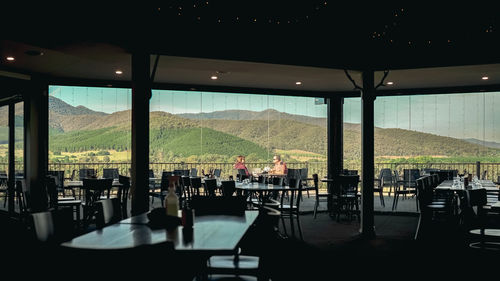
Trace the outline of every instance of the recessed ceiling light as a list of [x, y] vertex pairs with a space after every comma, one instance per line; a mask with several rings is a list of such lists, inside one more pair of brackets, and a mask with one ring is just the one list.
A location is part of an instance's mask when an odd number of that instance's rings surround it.
[[480, 79], [484, 80], [488, 80], [490, 78], [488, 76], [484, 76]]
[[389, 85], [393, 85], [395, 83], [391, 81], [390, 81], [385, 84]]
[[7, 56], [6, 59], [8, 61], [13, 61], [16, 59], [12, 56]]
[[213, 80], [217, 80], [219, 78], [217, 77], [219, 76], [213, 75], [209, 78]]
[[118, 75], [124, 74], [123, 73], [123, 71], [119, 70], [117, 70], [114, 72]]
[[295, 82], [296, 85], [301, 85], [303, 83], [300, 81]]

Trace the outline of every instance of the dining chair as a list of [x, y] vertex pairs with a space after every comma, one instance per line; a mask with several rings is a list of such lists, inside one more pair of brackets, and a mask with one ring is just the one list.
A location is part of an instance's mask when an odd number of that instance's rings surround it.
[[84, 217], [84, 228], [87, 228], [90, 224], [92, 220], [95, 216], [96, 211], [95, 207], [95, 203], [101, 199], [101, 197], [104, 193], [104, 191], [109, 189], [112, 185], [113, 179], [97, 179], [87, 178], [83, 180], [83, 187], [85, 195], [85, 200], [86, 201], [82, 202]]
[[281, 196], [281, 200], [279, 209], [278, 209], [281, 213], [281, 217], [284, 231], [287, 236], [287, 232], [285, 223], [284, 218], [290, 218], [290, 226], [292, 235], [295, 235], [294, 220], [296, 220], [299, 233], [301, 239], [303, 240], [303, 237], [300, 222], [300, 205], [302, 193], [302, 186], [300, 178], [289, 178], [288, 183], [290, 195], [289, 197], [288, 204], [284, 204], [284, 196]]
[[215, 179], [205, 179], [204, 183], [205, 191], [205, 195], [208, 196], [216, 196], [217, 186], [217, 179], [213, 178]]
[[120, 186], [118, 187], [117, 198], [119, 199], [120, 203], [121, 214], [122, 218], [127, 218], [128, 216], [128, 209], [127, 211], [128, 205], [128, 200], [130, 188], [130, 177], [119, 175], [119, 180]]
[[[315, 219], [316, 217], [318, 208], [320, 204], [320, 202], [327, 202], [328, 205], [330, 193], [326, 192], [320, 192], [319, 189], [319, 179], [318, 174], [313, 174], [312, 177], [313, 177], [313, 181], [315, 193], [315, 202], [313, 214], [313, 218]], [[328, 207], [330, 206], [327, 206], [328, 210], [329, 209]]]
[[118, 198], [112, 198], [108, 199], [100, 200], [95, 203], [96, 209], [96, 226], [98, 230], [106, 226], [117, 222], [121, 220], [120, 202]]
[[[471, 189], [466, 191], [468, 198], [468, 202], [466, 214], [466, 218], [468, 218], [468, 222], [466, 224], [469, 228], [468, 233], [469, 247], [473, 249], [477, 249], [484, 252], [500, 252], [500, 228], [498, 228], [498, 224], [492, 224], [492, 222], [496, 222], [498, 219], [488, 219], [487, 197], [487, 193], [486, 189], [482, 188], [480, 189]], [[493, 216], [498, 217], [497, 213]], [[473, 211], [475, 207], [476, 211]]]

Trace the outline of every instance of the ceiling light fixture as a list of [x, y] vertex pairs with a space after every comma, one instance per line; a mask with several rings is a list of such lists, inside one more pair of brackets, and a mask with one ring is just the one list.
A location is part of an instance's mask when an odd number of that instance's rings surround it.
[[300, 81], [295, 82], [296, 85], [301, 85], [303, 83]]
[[389, 85], [393, 85], [395, 83], [391, 81], [390, 81], [385, 84]]
[[484, 76], [480, 79], [484, 80], [488, 80], [490, 78], [488, 76]]
[[219, 76], [213, 75], [209, 78], [213, 80], [217, 80], [219, 78], [217, 77]]
[[6, 59], [8, 61], [13, 61], [16, 59], [12, 56], [7, 56]]
[[117, 70], [116, 69], [115, 74], [119, 75], [123, 74], [123, 71], [119, 70]]

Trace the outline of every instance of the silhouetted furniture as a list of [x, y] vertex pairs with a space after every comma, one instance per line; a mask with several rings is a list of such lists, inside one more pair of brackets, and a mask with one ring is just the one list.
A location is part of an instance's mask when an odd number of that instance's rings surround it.
[[57, 209], [62, 208], [70, 208], [75, 215], [76, 219], [76, 223], [72, 224], [79, 228], [81, 225], [81, 220], [80, 209], [82, 205], [82, 200], [77, 200], [73, 197], [58, 197], [58, 190], [56, 184], [57, 177], [49, 174], [46, 178], [46, 189], [48, 197], [48, 203], [49, 208]]
[[191, 167], [189, 176], [192, 177], [196, 177], [198, 176], [198, 172], [196, 168], [192, 168]]
[[85, 193], [85, 201], [83, 202], [84, 224], [85, 229], [89, 225], [94, 217], [96, 212], [95, 205], [96, 202], [99, 201], [104, 192], [105, 191], [110, 189], [112, 185], [113, 179], [95, 179], [89, 178], [82, 180], [83, 186]]
[[119, 175], [119, 181], [121, 185], [121, 186], [118, 187], [117, 198], [119, 199], [120, 203], [121, 214], [122, 218], [127, 218], [128, 216], [128, 209], [127, 211], [129, 193], [130, 189], [130, 178], [126, 176]]
[[201, 177], [190, 177], [190, 182], [191, 194], [192, 196], [196, 195], [200, 195], [200, 189], [202, 186], [202, 182]]
[[288, 185], [290, 188], [289, 193], [290, 191], [289, 204], [284, 204], [284, 195], [281, 196], [281, 203], [279, 209], [281, 216], [285, 235], [287, 235], [286, 227], [284, 219], [286, 217], [290, 218], [290, 223], [291, 231], [292, 235], [295, 235], [294, 223], [294, 219], [296, 219], [299, 233], [301, 239], [303, 239], [301, 227], [300, 222], [300, 205], [302, 193], [302, 186], [300, 177], [298, 178], [288, 178]]
[[230, 180], [226, 181], [221, 181], [222, 191], [222, 195], [227, 197], [232, 196], [234, 195], [236, 191], [235, 182], [236, 181]]
[[102, 178], [106, 178], [117, 179], [119, 178], [119, 175], [118, 168], [103, 168], [103, 174]]
[[217, 181], [214, 177], [214, 179], [205, 179], [204, 183], [205, 187], [205, 194], [208, 196], [216, 196], [217, 185]]
[[[408, 195], [415, 196], [417, 191], [416, 190], [416, 181], [420, 176], [420, 171], [417, 169], [403, 169], [403, 177], [402, 181], [399, 177], [399, 173], [395, 170], [395, 178], [394, 182], [395, 186], [394, 191], [394, 198], [392, 208], [393, 212], [397, 209], [397, 205], [400, 197], [401, 196], [406, 199]], [[416, 204], [417, 211], [419, 207], [418, 202]]]
[[118, 198], [112, 198], [108, 199], [100, 200], [95, 203], [96, 209], [96, 228], [102, 228], [106, 226], [117, 222], [121, 220], [120, 202]]
[[246, 171], [245, 169], [239, 169], [237, 170], [237, 174], [236, 176], [238, 181], [243, 181], [243, 180], [248, 178], [248, 174], [247, 176]]
[[389, 197], [394, 187], [394, 177], [393, 177], [391, 169], [387, 168], [384, 168], [380, 170], [379, 178], [375, 179], [375, 181], [374, 192], [378, 192], [379, 194], [380, 201], [382, 206], [385, 207], [385, 203], [383, 194], [384, 190], [384, 187], [389, 186]]
[[[472, 189], [465, 191], [468, 195], [468, 203], [466, 215], [468, 222], [470, 241], [469, 247], [485, 251], [500, 251], [500, 230], [498, 227], [498, 219], [494, 217], [493, 221], [496, 222], [496, 226], [490, 226], [489, 220], [487, 215], [488, 211], [487, 191], [483, 188], [479, 189]], [[475, 207], [477, 211], [473, 211]], [[498, 217], [498, 214], [494, 215]]]
[[314, 215], [313, 213], [314, 218], [316, 218], [317, 210], [319, 206], [320, 202], [329, 202], [328, 198], [330, 195], [327, 191], [326, 193], [324, 192], [320, 193], [319, 190], [319, 181], [318, 174], [313, 174], [313, 181], [315, 193], [316, 194], [314, 210]]
[[424, 176], [419, 178], [415, 181], [417, 193], [417, 202], [418, 202], [420, 211], [419, 220], [415, 236], [415, 240], [431, 235], [433, 227], [439, 224], [447, 223], [453, 214], [453, 202], [440, 200], [441, 199], [435, 200], [434, 188], [430, 184], [429, 176]]
[[72, 239], [75, 233], [72, 227], [72, 210], [68, 208], [59, 208], [61, 209], [33, 213], [31, 214], [30, 227], [32, 230], [33, 236], [39, 246], [55, 246], [62, 242]]
[[359, 204], [359, 200], [360, 194], [358, 190], [359, 179], [359, 175], [339, 175], [334, 178], [333, 185], [333, 194], [336, 198], [336, 200], [333, 200], [335, 207], [334, 207], [338, 222], [342, 213], [346, 214], [347, 218], [351, 220], [355, 214], [360, 221]]
[[80, 181], [87, 178], [95, 178], [96, 176], [96, 170], [91, 168], [83, 168], [79, 170], [79, 179]]
[[164, 207], [164, 199], [167, 195], [168, 191], [169, 181], [170, 172], [162, 172], [160, 187], [158, 191], [156, 188], [150, 189], [149, 195], [151, 198], [151, 204], [155, 203], [154, 202], [154, 198], [159, 198], [162, 207], [163, 205]]

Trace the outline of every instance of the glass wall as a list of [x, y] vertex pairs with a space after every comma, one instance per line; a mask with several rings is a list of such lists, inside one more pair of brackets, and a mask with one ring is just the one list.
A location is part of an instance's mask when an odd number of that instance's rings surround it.
[[87, 168], [96, 170], [97, 176], [102, 176], [102, 168], [118, 168], [120, 174], [129, 175], [131, 156], [130, 152], [131, 144], [131, 89], [87, 87], [49, 86], [49, 170], [65, 171], [65, 177], [71, 177], [78, 178], [80, 169]]
[[[375, 101], [375, 152], [376, 172], [382, 167], [389, 167], [401, 169], [408, 167], [454, 169], [475, 173], [476, 161], [482, 162], [482, 171], [487, 170], [487, 177], [496, 180], [500, 170], [495, 163], [500, 163], [500, 114], [495, 110], [495, 106], [500, 104], [500, 93], [496, 92], [480, 93], [378, 97]], [[344, 160], [347, 167], [360, 169], [360, 132], [361, 104], [360, 98], [346, 98], [344, 104]]]
[[232, 167], [238, 155], [245, 156], [248, 169], [257, 171], [272, 166], [271, 160], [274, 154], [279, 154], [290, 168], [308, 167], [310, 176], [315, 171], [321, 176], [326, 175], [326, 106], [322, 100], [309, 97], [298, 97], [190, 91], [172, 91], [158, 90], [153, 92], [150, 107], [150, 159], [155, 172], [166, 170], [197, 168], [199, 174], [218, 168], [222, 169], [222, 176], [227, 177], [234, 174]]

